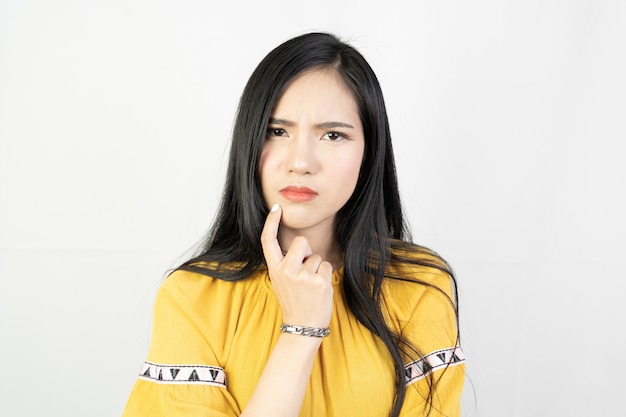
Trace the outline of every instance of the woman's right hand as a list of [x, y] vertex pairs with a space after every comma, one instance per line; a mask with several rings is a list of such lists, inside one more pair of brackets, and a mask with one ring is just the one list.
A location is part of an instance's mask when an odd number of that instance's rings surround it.
[[275, 205], [268, 215], [261, 236], [261, 241], [273, 289], [280, 306], [284, 323], [295, 325], [313, 327], [328, 327], [330, 321], [332, 309], [332, 265], [317, 255], [312, 253], [308, 240], [302, 236], [295, 237], [284, 256], [278, 240], [278, 232], [282, 211], [281, 206]]

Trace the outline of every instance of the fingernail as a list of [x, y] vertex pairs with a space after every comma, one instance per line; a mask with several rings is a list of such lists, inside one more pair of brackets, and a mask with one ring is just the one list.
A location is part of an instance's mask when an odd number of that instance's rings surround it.
[[276, 203], [272, 206], [271, 211], [274, 212], [278, 211], [279, 207], [280, 206]]

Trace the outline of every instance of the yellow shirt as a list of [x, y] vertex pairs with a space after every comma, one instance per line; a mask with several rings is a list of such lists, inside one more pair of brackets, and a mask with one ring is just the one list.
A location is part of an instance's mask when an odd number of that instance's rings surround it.
[[[176, 271], [165, 280], [158, 292], [154, 308], [152, 340], [146, 363], [142, 367], [122, 417], [165, 417], [238, 416], [249, 401], [280, 332], [281, 314], [266, 269], [245, 280], [229, 282], [186, 271]], [[357, 321], [347, 306], [341, 284], [343, 270], [333, 271], [334, 296], [330, 335], [323, 340], [318, 351], [299, 417], [350, 416], [388, 416], [394, 399], [394, 369], [389, 353], [381, 341]], [[462, 350], [456, 346], [456, 325], [454, 313], [445, 297], [436, 290], [423, 285], [394, 280], [385, 280], [382, 291], [389, 326], [409, 339], [425, 354], [422, 360], [406, 364], [407, 392], [401, 417], [423, 416], [427, 386], [422, 374], [431, 370], [438, 383], [434, 396], [432, 416], [460, 416], [460, 396], [464, 380], [464, 360]], [[410, 273], [450, 294], [450, 276], [435, 269], [412, 265], [401, 273]]]

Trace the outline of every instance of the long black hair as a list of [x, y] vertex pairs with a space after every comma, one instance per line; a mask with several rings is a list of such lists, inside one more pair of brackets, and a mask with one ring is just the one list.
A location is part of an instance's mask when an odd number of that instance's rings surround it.
[[[390, 416], [397, 417], [404, 401], [406, 386], [403, 355], [414, 359], [420, 356], [419, 349], [388, 328], [382, 312], [381, 286], [385, 278], [408, 279], [386, 275], [387, 266], [393, 261], [407, 261], [440, 269], [452, 275], [449, 266], [431, 251], [411, 244], [409, 231], [402, 211], [388, 121], [383, 95], [376, 75], [366, 60], [356, 49], [329, 33], [310, 33], [292, 38], [271, 51], [254, 70], [241, 96], [234, 127], [225, 187], [216, 218], [197, 255], [178, 268], [226, 280], [238, 280], [247, 278], [265, 264], [260, 237], [268, 209], [262, 195], [259, 174], [259, 161], [272, 111], [277, 101], [293, 79], [304, 71], [316, 68], [330, 68], [337, 71], [351, 90], [357, 103], [365, 136], [365, 149], [358, 181], [352, 196], [336, 215], [334, 234], [344, 258], [343, 290], [350, 310], [361, 323], [383, 341], [393, 359], [396, 378], [396, 395]], [[435, 380], [430, 376], [427, 403], [431, 405]], [[423, 260], [401, 255], [407, 249], [413, 254], [420, 252], [426, 255]], [[456, 299], [450, 299], [452, 307], [456, 310]]]

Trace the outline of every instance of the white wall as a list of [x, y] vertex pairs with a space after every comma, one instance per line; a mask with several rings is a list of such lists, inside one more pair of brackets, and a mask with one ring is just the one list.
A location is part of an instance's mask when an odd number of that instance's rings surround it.
[[459, 279], [464, 344], [469, 360], [466, 417], [619, 415], [624, 392], [624, 324], [626, 175], [624, 164], [626, 98], [626, 3], [616, 0], [445, 1], [366, 2], [315, 1], [224, 2], [155, 0], [73, 1], [0, 0], [0, 416], [119, 416], [149, 344], [152, 298], [167, 269], [179, 261], [209, 226], [220, 193], [231, 126], [238, 97], [253, 67], [270, 49], [290, 37], [311, 30], [332, 30], [359, 48], [378, 73], [386, 95], [403, 195], [417, 241], [438, 251], [454, 265]]

